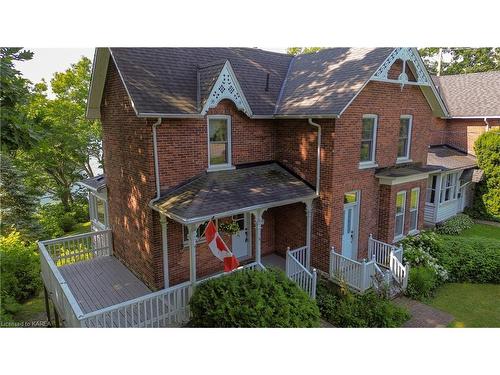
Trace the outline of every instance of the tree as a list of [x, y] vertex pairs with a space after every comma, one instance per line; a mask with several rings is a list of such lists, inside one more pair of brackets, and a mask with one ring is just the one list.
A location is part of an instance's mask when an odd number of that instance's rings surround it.
[[100, 160], [100, 127], [98, 121], [90, 121], [85, 118], [85, 107], [91, 73], [91, 61], [84, 57], [64, 72], [55, 73], [51, 81], [51, 85], [55, 98], [48, 98], [47, 93], [48, 87], [44, 81], [35, 85], [28, 108], [28, 115], [39, 138], [33, 147], [20, 153], [18, 158], [28, 173], [30, 185], [40, 187], [45, 192], [51, 193], [57, 197], [68, 212], [73, 201], [71, 189], [83, 175], [94, 176], [90, 164], [90, 156], [97, 156]]
[[35, 194], [26, 187], [25, 181], [26, 175], [15, 166], [7, 153], [2, 153], [0, 175], [0, 224], [1, 234], [4, 235], [14, 230], [21, 232], [24, 238], [36, 238], [41, 229], [34, 215], [37, 207], [37, 198]]
[[21, 147], [27, 147], [32, 143], [34, 135], [30, 130], [26, 120], [26, 114], [23, 109], [29, 98], [29, 81], [22, 77], [21, 73], [14, 68], [14, 61], [26, 61], [32, 59], [33, 55], [31, 51], [25, 50], [21, 48], [10, 48], [0, 47], [0, 109], [1, 147], [4, 152], [14, 152]]
[[472, 48], [459, 48], [439, 47], [434, 47], [430, 48], [422, 48], [419, 51], [428, 69], [431, 74], [437, 74], [438, 61], [440, 48], [444, 57], [440, 74], [445, 75], [470, 73], [481, 72], [496, 70], [500, 70], [500, 48], [496, 47]]
[[287, 49], [287, 54], [293, 55], [295, 56], [301, 54], [306, 54], [318, 52], [320, 50], [324, 48], [322, 47], [290, 47], [288, 48]]

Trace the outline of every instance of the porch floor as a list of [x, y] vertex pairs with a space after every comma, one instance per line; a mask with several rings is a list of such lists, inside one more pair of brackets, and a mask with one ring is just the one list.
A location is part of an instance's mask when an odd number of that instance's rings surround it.
[[286, 262], [285, 258], [281, 257], [281, 256], [275, 253], [273, 253], [262, 257], [262, 264], [266, 267], [273, 267], [278, 268], [284, 271], [286, 266]]
[[113, 256], [105, 256], [60, 267], [59, 269], [68, 286], [73, 294], [83, 313], [88, 313], [117, 304], [151, 293], [151, 290], [144, 284], [116, 258]]

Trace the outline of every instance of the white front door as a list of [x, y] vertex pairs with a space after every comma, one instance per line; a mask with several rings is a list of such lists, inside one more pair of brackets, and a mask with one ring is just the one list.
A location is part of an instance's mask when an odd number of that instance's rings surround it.
[[342, 255], [351, 259], [357, 259], [358, 225], [359, 221], [358, 217], [359, 209], [359, 192], [351, 192], [344, 195], [344, 212], [343, 221], [342, 244]]
[[247, 224], [247, 215], [243, 214], [233, 216], [233, 220], [239, 225], [240, 231], [232, 236], [232, 251], [235, 256], [239, 259], [244, 259], [250, 256], [249, 252], [249, 248], [247, 232], [248, 225]]

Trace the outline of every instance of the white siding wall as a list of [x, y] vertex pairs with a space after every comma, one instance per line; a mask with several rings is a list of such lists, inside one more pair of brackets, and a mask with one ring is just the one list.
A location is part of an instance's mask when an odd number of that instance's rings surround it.
[[435, 224], [434, 216], [435, 212], [435, 206], [431, 204], [426, 203], [425, 205], [424, 214], [424, 222], [427, 224]]
[[459, 203], [457, 199], [455, 199], [438, 205], [438, 209], [436, 218], [436, 222], [440, 222], [452, 217], [452, 216], [456, 215], [459, 211]]

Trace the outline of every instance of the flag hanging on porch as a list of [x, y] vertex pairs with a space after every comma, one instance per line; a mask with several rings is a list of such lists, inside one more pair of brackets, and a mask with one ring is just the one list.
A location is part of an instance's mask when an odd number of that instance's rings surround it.
[[214, 223], [212, 220], [210, 220], [205, 230], [205, 237], [209, 247], [215, 257], [219, 259], [224, 262], [224, 272], [228, 272], [235, 269], [240, 265], [237, 259], [231, 252], [220, 236]]

